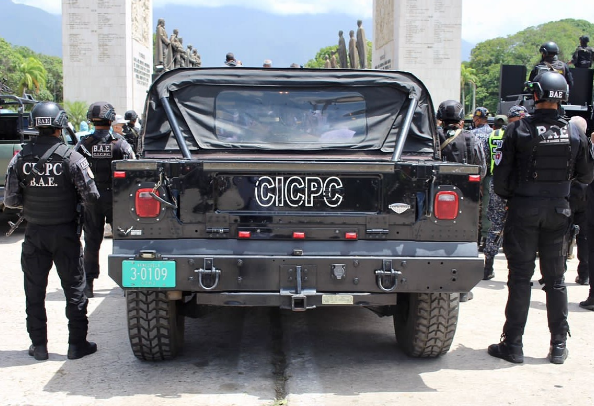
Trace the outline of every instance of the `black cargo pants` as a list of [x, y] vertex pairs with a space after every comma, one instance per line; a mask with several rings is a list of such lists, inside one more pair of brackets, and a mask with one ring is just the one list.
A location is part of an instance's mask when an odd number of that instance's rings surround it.
[[[583, 279], [588, 278], [589, 272], [588, 224], [588, 213], [587, 215], [588, 206], [587, 193], [584, 187], [583, 191], [572, 185], [572, 192], [570, 193], [569, 202], [572, 213], [571, 222], [572, 226], [577, 225], [580, 230], [576, 237], [577, 254], [578, 262], [577, 274]], [[572, 242], [568, 241], [568, 247]]]
[[49, 273], [53, 264], [55, 264], [66, 299], [66, 315], [68, 319], [69, 337], [69, 343], [78, 344], [86, 340], [88, 326], [87, 311], [88, 301], [83, 292], [85, 282], [80, 237], [76, 234], [77, 224], [73, 223], [49, 226], [44, 226], [28, 223], [22, 248], [21, 264], [24, 275], [24, 285], [26, 300], [27, 329], [33, 345], [45, 345], [47, 341], [47, 318], [45, 304], [46, 291]]
[[93, 204], [86, 205], [84, 209], [84, 239], [85, 243], [84, 250], [84, 267], [87, 279], [95, 279], [99, 277], [100, 270], [99, 261], [99, 252], [104, 236], [104, 229], [106, 221], [111, 225], [113, 221], [113, 216], [112, 193], [111, 189], [99, 189], [100, 197], [98, 201]]
[[587, 219], [588, 225], [587, 230], [588, 236], [587, 240], [588, 244], [589, 258], [593, 259], [588, 263], [589, 273], [589, 287], [590, 285], [589, 297], [594, 297], [594, 191], [591, 185], [587, 189], [587, 199], [590, 203], [587, 208]]
[[568, 309], [567, 291], [564, 280], [564, 258], [569, 225], [570, 212], [568, 200], [561, 198], [514, 197], [508, 201], [508, 217], [505, 224], [503, 245], [509, 268], [508, 283], [508, 302], [505, 310], [506, 320], [503, 330], [506, 337], [515, 338], [523, 335], [530, 305], [531, 289], [531, 279], [534, 273], [536, 253], [538, 252], [543, 286], [546, 296], [548, 324], [551, 334], [566, 334], [569, 329], [567, 321]]

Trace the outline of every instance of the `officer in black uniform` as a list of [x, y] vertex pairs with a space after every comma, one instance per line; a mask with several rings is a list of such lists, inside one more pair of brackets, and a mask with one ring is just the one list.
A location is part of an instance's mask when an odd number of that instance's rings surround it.
[[69, 336], [68, 359], [76, 359], [96, 352], [97, 345], [86, 340], [88, 327], [87, 308], [88, 301], [84, 294], [85, 280], [83, 267], [77, 204], [89, 204], [100, 198], [93, 179], [93, 174], [86, 159], [66, 146], [60, 139], [62, 128], [68, 124], [68, 117], [58, 104], [51, 102], [41, 102], [34, 107], [31, 113], [33, 123], [39, 131], [39, 136], [14, 156], [8, 167], [4, 202], [7, 207], [22, 208], [27, 224], [22, 250], [21, 262], [24, 275], [24, 286], [26, 298], [27, 329], [32, 343], [28, 353], [37, 360], [48, 360], [47, 339], [47, 318], [45, 306], [45, 298], [49, 272], [55, 264], [66, 299], [66, 315], [68, 319]]
[[124, 137], [131, 146], [136, 155], [138, 151], [138, 146], [139, 134], [136, 128], [136, 122], [138, 118], [137, 113], [133, 110], [129, 110], [125, 112], [124, 119], [127, 123], [123, 125], [123, 129]]
[[112, 177], [111, 164], [112, 160], [133, 159], [135, 155], [131, 147], [122, 136], [110, 133], [110, 126], [116, 115], [113, 106], [106, 102], [96, 102], [91, 105], [87, 113], [87, 118], [95, 125], [95, 131], [77, 144], [75, 150], [86, 157], [95, 176], [95, 182], [100, 194], [99, 201], [84, 208], [84, 216], [84, 265], [86, 276], [86, 283], [85, 294], [89, 297], [94, 297], [93, 286], [94, 279], [99, 277], [99, 252], [104, 233], [105, 222], [112, 224]]
[[536, 253], [539, 253], [542, 289], [546, 292], [548, 324], [551, 335], [549, 361], [561, 365], [567, 357], [566, 341], [569, 328], [567, 320], [568, 310], [567, 292], [564, 280], [564, 258], [569, 225], [570, 210], [568, 199], [572, 178], [584, 183], [590, 183], [594, 178], [594, 164], [588, 140], [579, 128], [558, 115], [559, 103], [568, 99], [568, 86], [563, 76], [555, 72], [543, 72], [527, 84], [535, 99], [535, 115], [512, 123], [507, 127], [506, 134], [501, 150], [501, 159], [494, 169], [494, 190], [502, 199], [507, 199], [508, 215], [504, 230], [503, 248], [508, 261], [508, 300], [505, 312], [506, 319], [500, 343], [489, 346], [488, 354], [515, 363], [523, 363], [522, 339], [530, 305], [531, 279], [534, 273]]
[[[484, 152], [479, 140], [472, 132], [463, 128], [464, 110], [460, 102], [453, 100], [446, 100], [439, 105], [436, 116], [442, 123], [442, 127], [438, 128], [441, 156], [444, 161], [479, 165], [481, 178], [484, 178], [487, 170]], [[462, 292], [460, 295], [460, 302], [465, 302], [473, 298], [473, 292]]]
[[538, 74], [547, 71], [555, 71], [563, 75], [570, 89], [573, 87], [573, 76], [566, 63], [563, 62], [558, 59], [559, 49], [558, 45], [554, 42], [548, 42], [541, 45], [539, 51], [541, 54], [541, 60], [532, 70], [529, 76], [529, 81], [533, 81]]

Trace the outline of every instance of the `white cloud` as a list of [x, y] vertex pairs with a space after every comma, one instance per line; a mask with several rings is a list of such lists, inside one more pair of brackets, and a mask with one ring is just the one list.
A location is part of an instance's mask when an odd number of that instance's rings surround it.
[[[555, 0], [541, 0], [536, 4], [521, 3], [516, 0], [481, 1], [471, 0], [462, 0], [463, 5], [462, 30], [462, 38], [470, 42], [475, 43], [491, 38], [508, 36], [529, 27], [566, 18], [583, 19], [589, 21], [594, 21], [594, 7], [585, 6], [590, 3], [583, 0], [566, 0], [562, 2]], [[189, 0], [153, 0], [153, 7], [159, 7], [181, 5], [210, 7], [233, 6], [241, 6], [278, 14], [305, 14], [344, 13], [359, 18], [372, 18], [373, 0]], [[26, 4], [40, 8], [54, 14], [60, 14], [62, 0], [12, 0], [16, 3]]]

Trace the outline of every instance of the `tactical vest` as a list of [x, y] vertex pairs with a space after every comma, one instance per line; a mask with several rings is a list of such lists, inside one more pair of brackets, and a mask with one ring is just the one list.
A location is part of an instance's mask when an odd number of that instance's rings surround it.
[[[473, 135], [469, 136], [468, 131], [462, 130], [458, 136], [441, 151], [443, 161], [473, 164], [474, 158], [474, 152], [472, 142]], [[455, 129], [441, 129], [440, 138], [444, 141], [454, 136], [456, 131]]]
[[[44, 168], [30, 176], [30, 180], [23, 188], [23, 214], [25, 219], [32, 224], [45, 225], [55, 225], [69, 223], [76, 219], [77, 193], [71, 177], [69, 165], [69, 158], [73, 151], [65, 146], [57, 149], [45, 163]], [[19, 181], [23, 182], [32, 171], [34, 165], [40, 160], [40, 156], [33, 155], [33, 145], [30, 143], [25, 145], [16, 166]]]
[[592, 59], [593, 49], [589, 47], [579, 47], [577, 50], [577, 59], [575, 62], [575, 66], [581, 68], [590, 68], [592, 65]]
[[490, 153], [490, 160], [489, 173], [492, 174], [494, 169], [494, 166], [500, 162], [501, 158], [501, 152], [500, 152], [503, 141], [504, 133], [505, 132], [502, 128], [497, 130], [494, 130], [491, 134], [488, 139], [488, 145]]
[[116, 147], [114, 142], [115, 138], [109, 133], [107, 136], [99, 139], [91, 136], [89, 136], [81, 142], [80, 152], [85, 156], [93, 172], [96, 185], [99, 190], [104, 190], [112, 188], [112, 179], [111, 162], [114, 158], [114, 154]]
[[566, 73], [565, 68], [565, 64], [557, 59], [552, 62], [541, 61], [535, 68], [537, 72], [535, 76], [544, 72], [548, 72], [553, 71], [557, 72], [561, 74], [565, 77]]
[[553, 120], [546, 122], [540, 121], [536, 124], [533, 116], [526, 119], [530, 124], [532, 139], [519, 147], [522, 155], [519, 171], [519, 184], [515, 194], [526, 196], [557, 197], [567, 197], [570, 191], [571, 179], [574, 170], [575, 160], [579, 146], [579, 137], [571, 137], [572, 126], [563, 120]]

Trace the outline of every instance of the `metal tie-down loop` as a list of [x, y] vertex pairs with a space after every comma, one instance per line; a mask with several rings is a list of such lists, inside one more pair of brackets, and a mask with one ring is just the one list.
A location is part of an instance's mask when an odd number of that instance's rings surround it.
[[[198, 279], [199, 285], [202, 289], [206, 290], [210, 290], [214, 289], [218, 285], [220, 278], [221, 270], [214, 267], [213, 258], [206, 258], [204, 261], [204, 268], [201, 268], [194, 271], [198, 273]], [[203, 281], [203, 275], [208, 279], [212, 279], [208, 282], [211, 282], [210, 286], [207, 287]]]
[[376, 283], [379, 289], [385, 292], [389, 292], [393, 291], [396, 287], [398, 282], [398, 278], [401, 274], [401, 272], [393, 269], [391, 260], [383, 260], [383, 269], [375, 270], [376, 279]]

